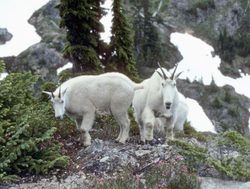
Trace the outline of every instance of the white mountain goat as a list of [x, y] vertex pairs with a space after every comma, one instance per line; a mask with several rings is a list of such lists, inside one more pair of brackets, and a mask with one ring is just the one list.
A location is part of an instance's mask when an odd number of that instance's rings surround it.
[[170, 133], [171, 138], [173, 138], [173, 130], [183, 130], [183, 125], [187, 117], [188, 108], [184, 101], [180, 101], [179, 96], [180, 95], [176, 87], [176, 80], [181, 73], [180, 73], [175, 76], [177, 65], [170, 78], [166, 76], [167, 70], [163, 68], [159, 65], [159, 67], [150, 78], [145, 80], [141, 84], [145, 87], [141, 90], [136, 91], [133, 101], [134, 115], [137, 122], [139, 126], [140, 130], [141, 141], [145, 143], [145, 140], [149, 141], [153, 140], [153, 130], [157, 124], [161, 126], [164, 125], [166, 133], [166, 138], [168, 138]]
[[71, 79], [61, 84], [54, 92], [42, 91], [47, 94], [51, 97], [51, 99], [55, 113], [55, 117], [63, 117], [64, 113], [65, 113], [76, 122], [76, 125], [79, 131], [81, 131], [81, 139], [84, 145], [87, 146], [91, 144], [91, 137], [88, 131], [91, 129], [95, 119], [95, 113], [102, 112], [111, 113], [119, 125], [120, 127], [120, 132], [118, 138], [116, 139], [118, 142], [125, 143], [129, 136], [129, 131], [130, 121], [127, 113], [128, 109], [132, 102], [134, 96], [135, 90], [144, 88], [143, 86], [132, 81], [126, 76], [120, 73], [111, 72], [99, 75], [91, 75], [79, 76]]

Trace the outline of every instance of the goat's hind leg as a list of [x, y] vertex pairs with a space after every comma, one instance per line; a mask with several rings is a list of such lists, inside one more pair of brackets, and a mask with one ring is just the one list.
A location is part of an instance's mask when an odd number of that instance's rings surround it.
[[120, 132], [118, 138], [115, 140], [121, 143], [125, 143], [126, 141], [129, 137], [129, 132], [130, 120], [129, 120], [127, 112], [123, 113], [117, 113], [113, 114], [114, 117], [120, 127]]

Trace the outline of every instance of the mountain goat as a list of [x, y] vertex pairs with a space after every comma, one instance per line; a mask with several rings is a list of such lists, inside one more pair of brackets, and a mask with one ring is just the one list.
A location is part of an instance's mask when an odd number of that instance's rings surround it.
[[175, 76], [177, 65], [170, 78], [166, 76], [167, 70], [163, 68], [159, 65], [159, 67], [150, 78], [145, 80], [141, 83], [144, 88], [135, 92], [135, 95], [132, 103], [133, 105], [135, 118], [139, 126], [141, 139], [142, 142], [149, 141], [153, 140], [153, 133], [154, 129], [157, 124], [164, 125], [166, 133], [166, 138], [170, 137], [173, 138], [173, 130], [183, 130], [183, 124], [187, 118], [188, 108], [184, 101], [180, 101], [179, 97], [180, 93], [178, 91], [176, 87], [176, 80], [180, 74], [180, 73]]
[[91, 129], [95, 119], [95, 113], [104, 112], [111, 113], [119, 125], [120, 127], [120, 132], [118, 137], [116, 140], [122, 143], [125, 143], [129, 136], [129, 129], [130, 121], [127, 113], [128, 109], [132, 102], [134, 96], [135, 90], [144, 88], [143, 86], [132, 81], [126, 76], [120, 73], [111, 72], [99, 75], [91, 75], [79, 76], [71, 79], [61, 84], [54, 92], [42, 91], [49, 95], [51, 99], [55, 113], [55, 117], [63, 117], [64, 113], [65, 113], [76, 122], [77, 129], [81, 132], [81, 140], [85, 146], [89, 146], [91, 143], [91, 137], [88, 131]]

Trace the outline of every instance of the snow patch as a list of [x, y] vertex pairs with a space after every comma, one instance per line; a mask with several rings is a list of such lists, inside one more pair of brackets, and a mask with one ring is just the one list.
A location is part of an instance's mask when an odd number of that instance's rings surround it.
[[27, 22], [34, 12], [38, 9], [50, 1], [48, 0], [27, 0], [23, 1], [17, 0], [10, 0], [6, 1], [0, 1], [0, 28], [7, 28], [9, 32], [13, 35], [12, 39], [4, 45], [0, 45], [0, 57], [11, 56], [16, 56], [20, 53], [25, 50], [32, 45], [39, 42], [41, 39], [35, 31], [35, 28]]
[[64, 70], [68, 69], [72, 69], [73, 65], [71, 62], [68, 62], [68, 63], [61, 67], [57, 69], [57, 75], [61, 74], [59, 73], [62, 72]]
[[0, 73], [0, 80], [1, 80], [5, 79], [8, 75], [8, 73], [4, 72], [5, 73]]
[[112, 12], [112, 8], [111, 10], [112, 5], [112, 1], [110, 0], [106, 0], [104, 4], [101, 7], [105, 8], [107, 10], [107, 14], [101, 18], [100, 22], [102, 23], [104, 27], [104, 31], [105, 31], [104, 33], [100, 33], [101, 38], [104, 42], [109, 43], [110, 43], [111, 34], [112, 18], [113, 20]]

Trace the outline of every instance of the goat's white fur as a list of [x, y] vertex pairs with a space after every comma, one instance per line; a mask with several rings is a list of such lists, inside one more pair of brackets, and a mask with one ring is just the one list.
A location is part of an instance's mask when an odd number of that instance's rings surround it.
[[143, 86], [132, 81], [126, 76], [120, 73], [111, 72], [99, 75], [91, 75], [79, 76], [71, 79], [65, 82], [52, 93], [51, 92], [43, 91], [45, 93], [50, 95], [53, 103], [54, 108], [56, 117], [62, 117], [64, 113], [75, 120], [77, 128], [82, 132], [81, 139], [85, 146], [91, 145], [91, 138], [89, 134], [89, 130], [91, 129], [95, 119], [95, 113], [102, 112], [111, 113], [119, 125], [120, 127], [120, 132], [118, 137], [116, 140], [122, 143], [125, 143], [129, 136], [129, 129], [130, 121], [127, 113], [128, 109], [132, 102], [134, 96], [135, 90], [144, 88]]
[[189, 109], [187, 104], [186, 103], [184, 98], [182, 94], [178, 92], [178, 94], [179, 102], [176, 104], [174, 105], [177, 107], [173, 108], [173, 113], [171, 117], [163, 113], [156, 118], [155, 125], [155, 129], [159, 130], [162, 132], [164, 132], [165, 130], [166, 138], [167, 139], [170, 137], [172, 140], [174, 137], [174, 133], [177, 132], [183, 132], [183, 128], [185, 121], [186, 121]]
[[[170, 137], [173, 138], [173, 130], [183, 130], [183, 125], [187, 117], [188, 108], [184, 101], [180, 101], [179, 96], [180, 94], [177, 89], [175, 85], [177, 77], [172, 79], [169, 78], [165, 79], [161, 73], [163, 70], [167, 76], [168, 73], [167, 70], [162, 67], [162, 71], [159, 67], [150, 78], [145, 80], [141, 84], [145, 87], [141, 90], [136, 91], [133, 101], [134, 115], [137, 122], [139, 126], [141, 139], [142, 143], [146, 140], [151, 141], [153, 138], [153, 131], [155, 127], [164, 125], [165, 130], [166, 134], [166, 138]], [[171, 108], [166, 110], [166, 103], [171, 103]]]

